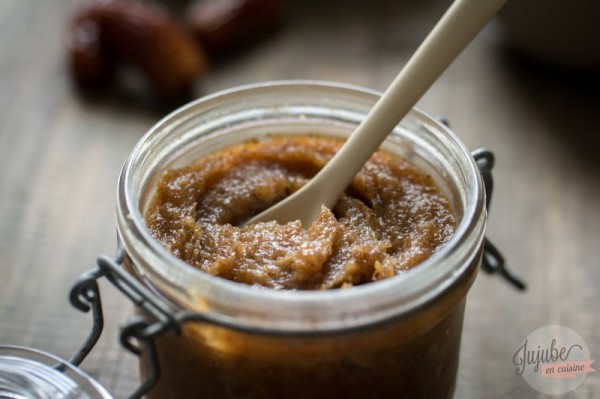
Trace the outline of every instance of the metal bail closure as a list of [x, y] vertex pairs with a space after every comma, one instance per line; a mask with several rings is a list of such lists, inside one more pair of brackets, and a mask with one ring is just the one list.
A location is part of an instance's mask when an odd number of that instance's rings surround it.
[[[505, 259], [495, 245], [486, 237], [484, 239], [484, 250], [482, 260], [482, 269], [489, 274], [497, 273], [513, 286], [519, 290], [526, 290], [526, 283], [513, 271], [506, 266]], [[495, 159], [493, 153], [486, 149], [477, 149], [471, 153], [476, 162], [484, 183], [486, 195], [486, 207], [489, 212], [493, 188], [492, 168], [493, 168]]]
[[121, 345], [136, 356], [144, 356], [148, 366], [146, 379], [127, 399], [140, 399], [156, 384], [160, 376], [160, 367], [154, 339], [166, 333], [181, 335], [182, 325], [188, 322], [196, 322], [201, 321], [236, 329], [236, 326], [225, 321], [215, 320], [204, 314], [184, 310], [176, 311], [129, 273], [123, 266], [128, 256], [119, 241], [117, 256], [113, 259], [104, 255], [98, 258], [96, 268], [83, 275], [72, 287], [70, 295], [70, 300], [73, 306], [84, 312], [93, 311], [93, 326], [87, 339], [69, 362], [75, 365], [79, 365], [89, 353], [97, 341], [101, 333], [103, 325], [103, 316], [100, 293], [97, 280], [104, 277], [139, 309], [143, 310], [145, 316], [137, 316], [121, 325], [120, 338]]
[[128, 399], [140, 399], [157, 383], [160, 373], [159, 363], [154, 342], [154, 338], [166, 332], [179, 334], [181, 329], [181, 323], [166, 304], [161, 301], [125, 270], [123, 266], [126, 256], [124, 249], [119, 245], [117, 256], [113, 259], [104, 256], [97, 259], [97, 268], [81, 276], [71, 289], [70, 300], [72, 305], [83, 312], [88, 312], [91, 308], [93, 315], [93, 326], [87, 339], [70, 361], [73, 365], [79, 365], [89, 353], [99, 338], [103, 327], [103, 315], [99, 288], [97, 282], [99, 278], [106, 277], [110, 282], [114, 286], [132, 301], [134, 305], [146, 311], [151, 317], [136, 317], [121, 326], [120, 341], [122, 346], [137, 356], [143, 355], [148, 361], [148, 376], [135, 391], [130, 395]]
[[[482, 269], [489, 274], [497, 273], [515, 288], [522, 291], [526, 289], [526, 285], [522, 278], [507, 267], [503, 256], [497, 248], [486, 236], [484, 239], [484, 250], [482, 258]], [[486, 208], [489, 213], [491, 200], [493, 192], [493, 182], [492, 171], [495, 162], [495, 158], [492, 152], [485, 148], [480, 148], [475, 150], [471, 153], [476, 162], [484, 183], [486, 198]], [[437, 116], [436, 119], [450, 129], [449, 121], [443, 116]]]

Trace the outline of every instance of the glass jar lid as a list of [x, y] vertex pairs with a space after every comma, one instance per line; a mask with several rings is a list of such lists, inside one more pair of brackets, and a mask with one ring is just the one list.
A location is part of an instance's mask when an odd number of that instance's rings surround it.
[[98, 382], [73, 365], [53, 355], [38, 350], [15, 346], [0, 346], [0, 399], [109, 399], [113, 398]]

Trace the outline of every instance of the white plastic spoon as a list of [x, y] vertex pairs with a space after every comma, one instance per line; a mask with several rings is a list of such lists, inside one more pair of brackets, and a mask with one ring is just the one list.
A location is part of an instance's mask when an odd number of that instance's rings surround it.
[[331, 209], [357, 173], [393, 129], [455, 58], [497, 12], [507, 0], [456, 0], [450, 7], [441, 19], [366, 117], [331, 160], [303, 187], [288, 197], [247, 221], [245, 225], [263, 221], [275, 220], [281, 223], [297, 220], [306, 228], [317, 218], [323, 204]]

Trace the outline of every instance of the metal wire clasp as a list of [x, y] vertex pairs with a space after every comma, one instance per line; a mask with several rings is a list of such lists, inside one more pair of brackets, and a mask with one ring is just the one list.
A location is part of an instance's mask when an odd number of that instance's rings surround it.
[[[482, 260], [482, 269], [486, 272], [492, 274], [497, 273], [514, 287], [520, 290], [526, 290], [526, 283], [513, 271], [508, 268], [504, 258], [501, 253], [493, 243], [486, 236], [484, 239], [484, 250]], [[486, 149], [477, 149], [471, 153], [476, 162], [484, 183], [486, 194], [486, 207], [489, 212], [493, 189], [493, 180], [491, 171], [494, 165], [495, 159], [493, 153]]]
[[128, 399], [139, 399], [152, 388], [158, 380], [160, 373], [158, 358], [153, 338], [168, 331], [177, 334], [181, 331], [181, 321], [175, 318], [173, 311], [162, 301], [159, 300], [122, 267], [126, 256], [125, 251], [119, 246], [118, 253], [114, 260], [108, 257], [99, 257], [97, 264], [97, 268], [85, 274], [73, 285], [70, 295], [70, 303], [78, 309], [85, 312], [92, 310], [93, 324], [91, 331], [84, 343], [70, 360], [72, 364], [79, 365], [89, 353], [98, 340], [102, 331], [104, 323], [100, 294], [97, 280], [104, 277], [123, 293], [137, 306], [152, 315], [152, 319], [139, 316], [128, 321], [121, 327], [120, 338], [121, 345], [134, 354], [139, 356], [143, 353], [148, 359], [148, 367], [146, 380], [130, 395]]

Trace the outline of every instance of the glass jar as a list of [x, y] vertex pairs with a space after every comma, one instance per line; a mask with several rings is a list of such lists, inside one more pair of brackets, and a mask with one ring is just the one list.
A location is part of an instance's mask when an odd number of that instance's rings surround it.
[[[319, 82], [293, 81], [264, 83], [227, 90], [195, 101], [173, 112], [150, 129], [133, 150], [125, 164], [119, 180], [117, 221], [119, 236], [127, 256], [126, 265], [131, 274], [157, 295], [174, 312], [192, 312], [201, 316], [198, 320], [184, 324], [180, 334], [165, 334], [155, 340], [162, 375], [157, 384], [149, 393], [147, 398], [351, 398], [452, 397], [455, 385], [466, 295], [478, 271], [481, 258], [486, 217], [484, 188], [476, 163], [465, 147], [447, 127], [418, 110], [412, 110], [394, 130], [382, 146], [387, 152], [400, 155], [431, 175], [449, 199], [458, 222], [455, 234], [445, 246], [417, 267], [395, 277], [349, 289], [324, 291], [281, 291], [255, 288], [212, 276], [193, 268], [169, 253], [153, 239], [144, 224], [143, 214], [152, 197], [156, 181], [164, 170], [182, 166], [203, 155], [235, 143], [278, 135], [316, 134], [331, 137], [347, 137], [367, 114], [379, 97], [379, 93], [351, 86]], [[141, 360], [142, 376], [148, 369], [147, 360]]]
[[33, 349], [14, 346], [0, 346], [0, 398], [13, 399], [113, 399], [110, 394], [92, 378], [73, 365], [47, 353]]

